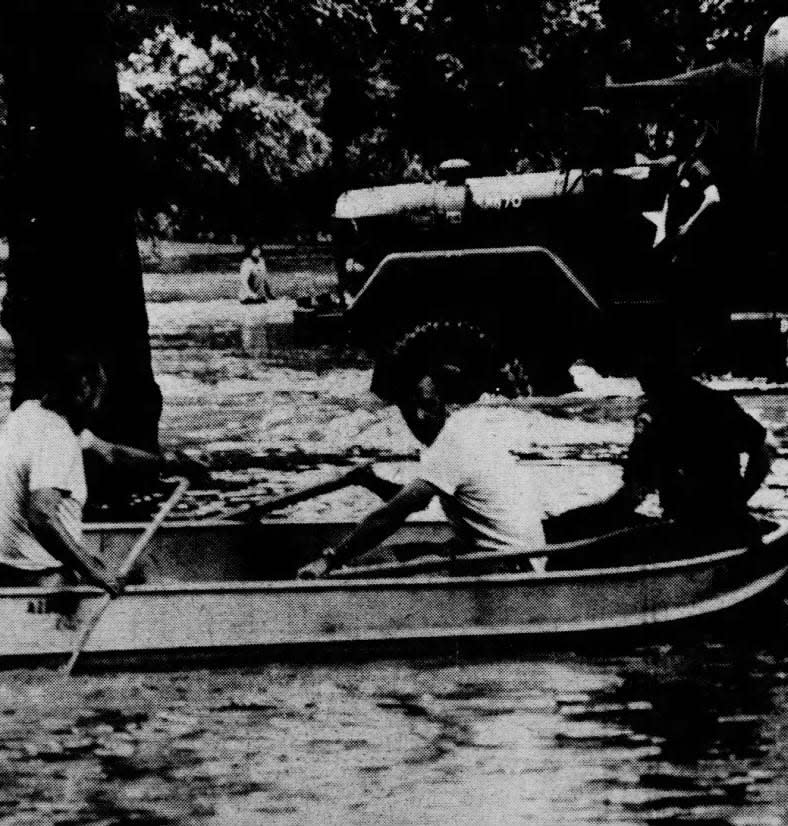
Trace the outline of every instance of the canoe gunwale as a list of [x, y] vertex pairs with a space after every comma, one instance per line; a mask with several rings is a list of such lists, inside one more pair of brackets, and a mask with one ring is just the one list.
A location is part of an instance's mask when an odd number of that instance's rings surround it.
[[[544, 583], [598, 579], [614, 579], [710, 567], [748, 554], [759, 555], [764, 549], [744, 547], [696, 557], [638, 565], [545, 572], [493, 573], [475, 576], [424, 576], [357, 578], [352, 577], [311, 580], [219, 580], [194, 582], [156, 583], [128, 586], [124, 593], [130, 595], [149, 596], [230, 592], [234, 593], [303, 592], [307, 591], [320, 592], [339, 590], [404, 590], [427, 587], [464, 588], [470, 585], [509, 585], [526, 584], [532, 587]], [[85, 598], [102, 596], [104, 592], [98, 587], [83, 585], [69, 588], [33, 587], [0, 588], [0, 599], [62, 595], [72, 595]], [[775, 567], [788, 567], [787, 558], [784, 565]]]

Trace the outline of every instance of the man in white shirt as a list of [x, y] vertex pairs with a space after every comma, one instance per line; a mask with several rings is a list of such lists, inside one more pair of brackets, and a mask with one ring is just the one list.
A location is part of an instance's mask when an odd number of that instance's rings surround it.
[[458, 540], [467, 547], [482, 551], [533, 548], [544, 544], [541, 516], [542, 508], [533, 485], [515, 470], [515, 460], [500, 434], [492, 428], [488, 410], [472, 405], [451, 413], [434, 441], [422, 452], [416, 474], [417, 479], [427, 483], [439, 497], [443, 508]]
[[[301, 578], [320, 577], [337, 565], [374, 547], [393, 533], [410, 514], [424, 509], [437, 494], [459, 542], [470, 550], [532, 549], [545, 545], [541, 520], [543, 511], [531, 481], [515, 472], [515, 460], [500, 436], [491, 428], [483, 410], [473, 404], [489, 385], [492, 374], [490, 348], [483, 335], [460, 326], [430, 323], [404, 339], [394, 351], [389, 366], [387, 396], [396, 402], [408, 427], [425, 447], [413, 481], [400, 489], [379, 479], [370, 479], [369, 487], [384, 496], [394, 494], [387, 503], [367, 516], [337, 548], [327, 548], [319, 559], [298, 571]], [[444, 361], [433, 342], [446, 342], [446, 332], [463, 341], [464, 367]], [[533, 566], [543, 570], [542, 559]]]
[[106, 381], [101, 365], [89, 358], [66, 357], [53, 373], [41, 400], [27, 400], [11, 413], [0, 434], [0, 586], [53, 585], [76, 581], [75, 572], [116, 595], [122, 585], [105, 570], [102, 560], [89, 553], [82, 543], [82, 511], [87, 495], [82, 451], [91, 451], [107, 462], [122, 464], [129, 469], [145, 473], [158, 472], [164, 461], [156, 454], [106, 442], [86, 430], [86, 425], [100, 404]]

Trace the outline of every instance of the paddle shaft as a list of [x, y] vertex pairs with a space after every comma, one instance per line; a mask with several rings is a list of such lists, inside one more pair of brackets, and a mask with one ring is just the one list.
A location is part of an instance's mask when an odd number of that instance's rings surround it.
[[249, 505], [226, 514], [225, 518], [232, 519], [242, 517], [245, 521], [252, 522], [267, 513], [276, 510], [322, 495], [334, 492], [354, 484], [363, 484], [363, 476], [360, 471], [374, 463], [368, 462], [357, 466], [333, 479], [296, 491], [283, 495], [259, 504]]
[[[142, 554], [147, 548], [154, 535], [165, 519], [187, 491], [190, 484], [189, 480], [181, 477], [175, 490], [159, 510], [154, 518], [134, 545], [118, 570], [118, 578], [123, 578], [130, 572]], [[69, 660], [63, 670], [64, 676], [68, 677], [72, 672], [77, 660], [87, 641], [114, 597], [110, 594], [105, 594], [101, 601], [97, 610], [86, 624]]]

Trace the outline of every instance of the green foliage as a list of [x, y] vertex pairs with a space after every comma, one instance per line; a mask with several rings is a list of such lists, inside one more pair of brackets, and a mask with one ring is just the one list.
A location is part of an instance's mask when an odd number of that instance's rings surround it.
[[[393, 127], [400, 142], [418, 148], [431, 166], [450, 156], [465, 156], [481, 169], [498, 172], [513, 168], [524, 151], [532, 155], [542, 151], [540, 131], [544, 124], [543, 112], [548, 107], [560, 109], [589, 81], [603, 77], [595, 64], [595, 48], [602, 25], [596, 2], [554, 2], [547, 0], [525, 4], [514, 0], [496, 0], [464, 5], [447, 0], [434, 0], [418, 37], [408, 37], [393, 42], [382, 68], [388, 72], [395, 89]], [[405, 61], [396, 58], [401, 53], [409, 54]]]
[[[217, 194], [222, 195], [223, 210], [238, 200], [248, 181], [253, 181], [258, 189], [269, 190], [320, 169], [328, 158], [329, 140], [302, 102], [254, 84], [255, 68], [253, 59], [240, 57], [230, 45], [215, 35], [205, 47], [197, 45], [193, 36], [179, 34], [173, 25], [167, 25], [143, 42], [120, 66], [119, 80], [128, 133], [139, 147], [147, 186], [145, 212], [150, 217], [178, 201], [186, 185], [192, 197], [189, 206], [208, 213]], [[201, 193], [206, 201], [199, 203]]]
[[121, 56], [120, 79], [127, 129], [140, 157], [139, 196], [148, 223], [168, 223], [186, 233], [281, 233], [293, 226], [325, 222], [336, 194], [346, 187], [427, 178], [446, 157], [466, 157], [480, 174], [550, 167], [563, 149], [565, 116], [588, 101], [589, 88], [610, 76], [620, 81], [660, 76], [726, 59], [760, 59], [763, 34], [777, 16], [788, 13], [788, 0], [475, 0], [471, 3], [454, 0], [199, 0], [170, 5], [139, 0], [139, 4], [117, 4], [113, 26]]
[[762, 57], [763, 37], [771, 24], [776, 18], [788, 14], [788, 2], [784, 0], [701, 0], [700, 10], [706, 22], [706, 39], [709, 50], [716, 59], [730, 58], [736, 60], [750, 59], [758, 62]]

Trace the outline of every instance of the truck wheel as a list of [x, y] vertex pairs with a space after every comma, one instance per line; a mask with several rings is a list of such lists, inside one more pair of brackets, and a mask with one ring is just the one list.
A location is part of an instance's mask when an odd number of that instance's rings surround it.
[[421, 324], [399, 338], [393, 346], [380, 356], [376, 364], [372, 390], [384, 398], [392, 398], [396, 382], [401, 381], [402, 369], [417, 372], [439, 369], [454, 371], [453, 394], [458, 402], [474, 400], [483, 393], [488, 392], [512, 398], [530, 393], [527, 373], [518, 359], [507, 359], [500, 351], [491, 335], [472, 323], [461, 321], [435, 321]]

